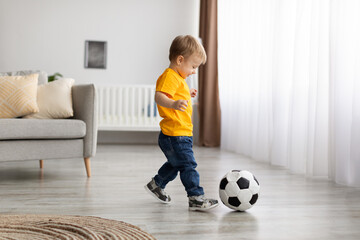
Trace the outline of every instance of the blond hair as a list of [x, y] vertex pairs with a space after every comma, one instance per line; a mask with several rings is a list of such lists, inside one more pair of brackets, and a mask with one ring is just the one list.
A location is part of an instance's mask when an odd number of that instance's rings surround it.
[[203, 46], [202, 45], [197, 39], [190, 35], [180, 35], [175, 38], [172, 43], [170, 47], [169, 54], [169, 59], [171, 62], [176, 60], [177, 57], [181, 55], [185, 58], [190, 56], [193, 54], [198, 54], [198, 55], [202, 60], [202, 64], [206, 64], [205, 63], [207, 59], [207, 56]]

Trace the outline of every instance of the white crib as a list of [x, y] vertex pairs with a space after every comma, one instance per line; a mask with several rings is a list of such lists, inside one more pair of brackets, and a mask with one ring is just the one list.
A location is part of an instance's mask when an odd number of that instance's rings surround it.
[[161, 119], [158, 113], [155, 101], [154, 102], [155, 86], [153, 85], [118, 85], [116, 86], [96, 86], [98, 98], [98, 129], [105, 131], [160, 131], [159, 123]]
[[[107, 131], [160, 131], [160, 127], [159, 125], [161, 118], [158, 113], [156, 104], [154, 100], [155, 89], [155, 85], [127, 85], [105, 86], [101, 86], [97, 85], [96, 87], [98, 99], [98, 130]], [[198, 88], [197, 80], [197, 76], [196, 74], [189, 77], [187, 81], [189, 88]], [[193, 98], [193, 104], [197, 102], [197, 98]]]

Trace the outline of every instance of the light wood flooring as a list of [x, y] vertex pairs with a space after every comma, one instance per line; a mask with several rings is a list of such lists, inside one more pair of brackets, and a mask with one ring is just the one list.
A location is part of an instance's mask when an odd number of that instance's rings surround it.
[[87, 179], [83, 159], [54, 160], [44, 161], [44, 170], [39, 170], [39, 161], [13, 162], [0, 163], [0, 213], [5, 214], [56, 214], [89, 215], [124, 221], [138, 226], [150, 233], [160, 240], [169, 240], [184, 239], [188, 240], [217, 239], [278, 239], [290, 240], [317, 239], [340, 239], [345, 240], [360, 239], [360, 189], [341, 186], [324, 179], [311, 179], [291, 174], [285, 169], [253, 161], [239, 155], [214, 148], [193, 147], [195, 154], [201, 179], [201, 184], [204, 188], [207, 196], [218, 198], [218, 187], [220, 179], [231, 169], [245, 169], [255, 174], [260, 183], [261, 189], [259, 199], [255, 206], [246, 212], [235, 212], [222, 205], [210, 212], [192, 212], [188, 211], [186, 194], [178, 176], [166, 189], [174, 201], [170, 206], [159, 203], [142, 188], [150, 179], [165, 160], [161, 151], [156, 145], [99, 145], [96, 157], [92, 159], [92, 177]]

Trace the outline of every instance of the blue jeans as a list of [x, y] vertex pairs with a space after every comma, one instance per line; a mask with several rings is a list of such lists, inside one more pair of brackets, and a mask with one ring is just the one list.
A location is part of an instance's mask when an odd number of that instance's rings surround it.
[[160, 132], [159, 136], [158, 143], [161, 149], [167, 158], [167, 162], [162, 165], [154, 179], [158, 186], [164, 189], [168, 182], [174, 180], [179, 172], [182, 183], [184, 186], [188, 196], [198, 196], [204, 194], [203, 188], [199, 185], [199, 173], [195, 169], [197, 166], [192, 149], [193, 143], [192, 137], [182, 136], [168, 136]]

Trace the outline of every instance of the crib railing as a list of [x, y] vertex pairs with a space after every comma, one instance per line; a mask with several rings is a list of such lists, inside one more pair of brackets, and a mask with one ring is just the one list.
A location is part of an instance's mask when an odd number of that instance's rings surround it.
[[119, 131], [160, 131], [159, 123], [161, 119], [158, 113], [154, 98], [155, 90], [155, 86], [151, 85], [120, 85], [116, 86], [96, 86], [98, 98], [98, 130]]

